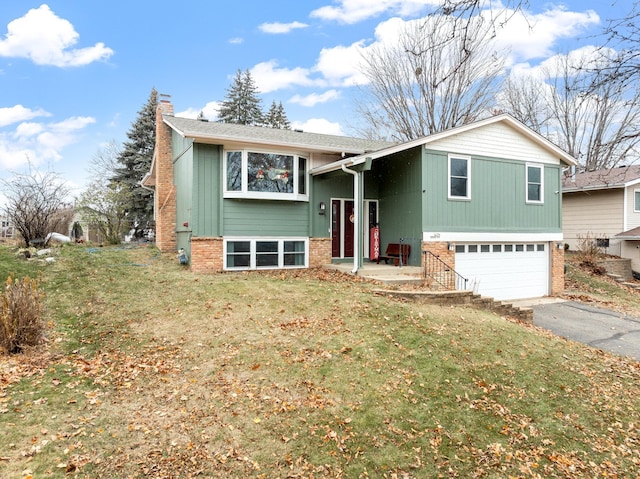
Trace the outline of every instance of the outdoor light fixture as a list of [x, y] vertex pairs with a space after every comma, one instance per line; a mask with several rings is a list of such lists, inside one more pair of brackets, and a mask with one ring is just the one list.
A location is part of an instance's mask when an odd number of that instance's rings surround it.
[[454, 249], [454, 244], [452, 242], [448, 242], [447, 245], [447, 247], [449, 251], [453, 251], [455, 248]]
[[319, 215], [325, 215], [326, 205], [324, 202], [320, 202], [319, 205]]

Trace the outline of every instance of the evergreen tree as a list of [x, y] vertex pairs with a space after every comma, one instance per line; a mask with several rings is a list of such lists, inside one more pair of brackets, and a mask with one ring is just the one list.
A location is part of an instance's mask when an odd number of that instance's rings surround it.
[[227, 94], [225, 98], [221, 103], [219, 114], [219, 122], [259, 126], [263, 124], [263, 113], [261, 109], [261, 100], [257, 95], [257, 89], [249, 71], [245, 69], [245, 72], [238, 70], [230, 88], [227, 89]]
[[150, 170], [155, 144], [155, 123], [157, 104], [157, 91], [153, 88], [147, 102], [138, 113], [136, 121], [132, 123], [131, 127], [127, 134], [128, 140], [124, 143], [121, 151], [117, 158], [118, 166], [111, 181], [129, 190], [131, 199], [127, 211], [127, 218], [136, 237], [141, 237], [144, 230], [152, 227], [153, 215], [153, 193], [143, 188], [140, 183], [146, 173]]
[[277, 105], [274, 99], [265, 118], [265, 125], [272, 128], [283, 129], [291, 129], [291, 126], [283, 107], [282, 102]]

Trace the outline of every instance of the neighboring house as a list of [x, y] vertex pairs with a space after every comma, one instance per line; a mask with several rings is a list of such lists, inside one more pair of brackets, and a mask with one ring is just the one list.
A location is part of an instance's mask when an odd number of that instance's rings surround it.
[[91, 224], [87, 221], [83, 212], [82, 208], [74, 210], [71, 220], [67, 224], [67, 230], [63, 233], [74, 241], [98, 243], [101, 243], [105, 241], [104, 235], [100, 231], [99, 227], [97, 225]]
[[408, 265], [423, 265], [423, 251], [432, 252], [469, 280], [481, 294], [503, 299], [535, 297], [559, 293], [564, 289], [564, 253], [562, 237], [560, 181], [563, 166], [576, 164], [572, 157], [510, 116], [502, 115], [409, 142], [398, 144], [284, 130], [199, 121], [174, 117], [172, 104], [161, 99], [156, 124], [156, 146], [152, 167], [142, 184], [155, 189], [156, 245], [163, 251], [186, 250], [192, 271], [209, 271], [311, 267], [336, 262], [352, 262], [354, 272], [370, 259], [369, 230], [379, 224], [382, 253], [388, 243], [403, 243], [412, 246]]
[[567, 172], [563, 178], [563, 227], [564, 239], [571, 250], [579, 250], [581, 241], [595, 241], [606, 253], [632, 259], [632, 270], [640, 271], [640, 165], [631, 165], [602, 170], [577, 173]]
[[9, 218], [2, 216], [0, 219], [0, 239], [12, 239], [15, 233], [14, 231], [14, 227]]

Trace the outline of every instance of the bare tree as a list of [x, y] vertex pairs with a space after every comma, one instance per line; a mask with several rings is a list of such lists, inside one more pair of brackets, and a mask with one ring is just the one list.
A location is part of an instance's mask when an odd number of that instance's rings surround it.
[[117, 244], [121, 243], [123, 235], [129, 227], [128, 211], [133, 195], [132, 190], [125, 183], [116, 181], [109, 181], [113, 176], [119, 165], [118, 159], [121, 153], [121, 147], [114, 141], [112, 141], [96, 152], [92, 158], [89, 169], [90, 178], [91, 180], [87, 188], [80, 196], [77, 207], [81, 214], [84, 221], [98, 230], [101, 236], [110, 244]]
[[595, 52], [587, 49], [573, 54], [556, 56], [553, 62], [542, 68], [542, 79], [527, 78], [508, 81], [501, 99], [505, 108], [518, 119], [555, 142], [578, 160], [583, 168], [590, 171], [626, 164], [637, 157], [640, 140], [640, 91], [624, 77], [609, 77], [609, 66], [619, 61], [618, 53], [611, 50]]
[[636, 0], [631, 3], [631, 7], [628, 13], [623, 17], [610, 20], [605, 29], [604, 34], [607, 39], [605, 46], [601, 49], [606, 58], [608, 49], [614, 49], [619, 53], [618, 57], [605, 68], [600, 71], [602, 81], [607, 81], [610, 79], [615, 79], [619, 82], [623, 80], [637, 83], [640, 72], [640, 1]]
[[[375, 130], [382, 136], [402, 141], [410, 140], [474, 121], [480, 117], [488, 115], [496, 91], [503, 64], [503, 58], [490, 49], [494, 27], [480, 16], [467, 19], [448, 17], [429, 17], [424, 21], [408, 23], [400, 36], [397, 44], [372, 46], [363, 56], [362, 71], [370, 82], [366, 87], [364, 100], [359, 102], [357, 107], [365, 122], [364, 130]], [[460, 22], [464, 23], [465, 35], [456, 35], [456, 29], [460, 27]]]
[[26, 247], [39, 243], [46, 244], [48, 235], [61, 227], [61, 223], [66, 216], [60, 213], [68, 207], [69, 190], [57, 174], [50, 171], [44, 172], [30, 170], [27, 174], [16, 174], [8, 180], [2, 180], [3, 191], [6, 197], [5, 215], [19, 233]]

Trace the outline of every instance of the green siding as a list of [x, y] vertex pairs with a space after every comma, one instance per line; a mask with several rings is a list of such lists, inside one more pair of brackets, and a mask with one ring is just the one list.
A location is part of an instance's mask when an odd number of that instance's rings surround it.
[[249, 200], [228, 199], [224, 201], [224, 236], [249, 236], [253, 237], [264, 236], [296, 236], [307, 237], [309, 229], [309, 204], [305, 202], [277, 201]]
[[[349, 199], [353, 198], [353, 179], [352, 175], [340, 171], [320, 176], [312, 177], [312, 183], [313, 201], [310, 207], [312, 227], [311, 237], [324, 238], [330, 237], [331, 205], [331, 198]], [[326, 206], [325, 215], [318, 215], [320, 201], [324, 202]]]
[[194, 201], [193, 210], [193, 234], [197, 236], [211, 237], [221, 235], [221, 212], [222, 184], [221, 180], [222, 172], [222, 146], [197, 144], [194, 152], [193, 181], [194, 185], [193, 192]]
[[404, 152], [374, 161], [370, 172], [365, 175], [365, 185], [369, 184], [372, 191], [377, 191], [379, 202], [379, 215], [381, 246], [383, 253], [388, 243], [396, 243], [400, 241], [411, 245], [410, 265], [419, 265], [421, 261], [420, 253], [422, 237], [421, 222], [422, 195], [421, 172], [421, 148], [415, 148]]
[[544, 165], [544, 204], [527, 204], [525, 196], [526, 186], [526, 164], [521, 161], [500, 160], [483, 157], [471, 157], [471, 200], [448, 200], [447, 195], [447, 154], [441, 152], [425, 151], [424, 155], [425, 167], [423, 171], [424, 193], [423, 197], [424, 207], [422, 214], [423, 230], [428, 231], [486, 232], [511, 232], [518, 233], [557, 232], [561, 231], [561, 197], [555, 192], [560, 190], [560, 165]]
[[[174, 165], [174, 183], [176, 187], [176, 231], [177, 247], [185, 249], [190, 255], [190, 238], [192, 217], [193, 165], [193, 144], [191, 140], [188, 140], [173, 132], [173, 148], [172, 152]], [[183, 226], [186, 222], [189, 226]]]

